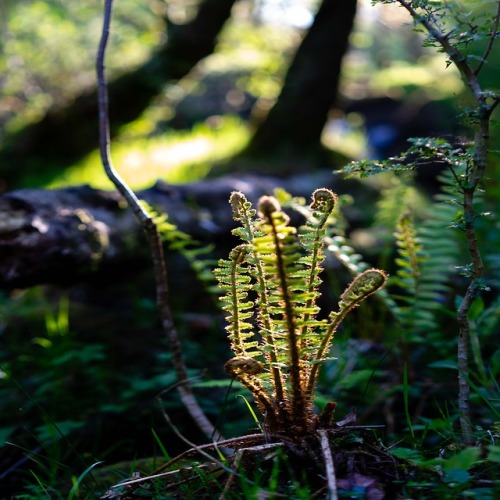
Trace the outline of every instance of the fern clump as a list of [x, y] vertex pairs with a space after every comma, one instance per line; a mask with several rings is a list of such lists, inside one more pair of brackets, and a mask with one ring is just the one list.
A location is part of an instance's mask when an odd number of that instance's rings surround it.
[[233, 231], [244, 242], [231, 251], [228, 260], [221, 260], [215, 274], [224, 295], [221, 299], [226, 313], [227, 330], [234, 357], [225, 364], [226, 371], [251, 391], [264, 418], [264, 425], [267, 431], [276, 434], [292, 432], [301, 436], [313, 431], [326, 420], [316, 416], [313, 410], [314, 393], [319, 369], [327, 359], [334, 334], [347, 313], [384, 285], [386, 274], [378, 269], [369, 269], [358, 275], [341, 296], [337, 311], [331, 312], [328, 318], [318, 319], [320, 309], [317, 304], [324, 256], [324, 240], [329, 219], [338, 197], [328, 189], [318, 189], [313, 194], [310, 208], [313, 214], [299, 232], [289, 224], [290, 220], [274, 197], [266, 196], [260, 199], [256, 211], [241, 192], [233, 192], [230, 199], [234, 219], [242, 225]]

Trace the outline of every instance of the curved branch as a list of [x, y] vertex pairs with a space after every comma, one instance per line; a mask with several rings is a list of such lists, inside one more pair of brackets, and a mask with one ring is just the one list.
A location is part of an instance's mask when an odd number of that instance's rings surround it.
[[169, 288], [163, 248], [160, 234], [154, 221], [141, 204], [134, 193], [119, 176], [112, 164], [110, 153], [110, 141], [107, 86], [105, 68], [105, 56], [112, 13], [113, 0], [105, 0], [104, 19], [102, 33], [98, 51], [96, 64], [98, 85], [99, 129], [99, 143], [101, 159], [107, 175], [130, 206], [146, 233], [150, 244], [156, 281], [157, 302], [163, 328], [166, 334], [175, 371], [179, 382], [178, 389], [182, 402], [199, 427], [208, 438], [218, 440], [220, 435], [206, 416], [195, 397], [190, 384], [183, 356], [182, 346], [178, 333], [175, 328], [169, 304]]

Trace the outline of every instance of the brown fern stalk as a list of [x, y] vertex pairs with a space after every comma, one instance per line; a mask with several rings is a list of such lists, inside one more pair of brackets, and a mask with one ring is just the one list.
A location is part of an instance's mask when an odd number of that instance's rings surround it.
[[301, 381], [301, 363], [294, 309], [292, 303], [291, 293], [289, 289], [287, 276], [283, 253], [283, 244], [282, 239], [277, 229], [274, 215], [278, 210], [277, 201], [269, 197], [262, 197], [259, 202], [259, 210], [266, 222], [270, 225], [274, 242], [274, 247], [276, 255], [278, 278], [279, 285], [284, 308], [284, 317], [286, 324], [288, 337], [289, 363], [292, 403], [291, 409], [293, 422], [300, 428], [304, 427], [306, 423], [304, 417], [304, 398]]
[[259, 362], [252, 358], [235, 357], [228, 361], [225, 365], [226, 372], [232, 376], [250, 391], [254, 398], [262, 414], [266, 420], [266, 428], [272, 432], [282, 427], [284, 423], [282, 416], [280, 414], [280, 409], [276, 402], [271, 400], [262, 383], [256, 376], [263, 368]]
[[110, 143], [108, 97], [107, 83], [105, 67], [105, 58], [113, 7], [113, 0], [105, 0], [103, 26], [96, 61], [96, 68], [98, 84], [99, 134], [99, 144], [101, 160], [108, 177], [129, 205], [147, 235], [151, 249], [156, 285], [157, 302], [162, 325], [165, 332], [178, 382], [178, 391], [182, 402], [196, 423], [208, 438], [217, 440], [221, 437], [203, 411], [193, 393], [183, 356], [182, 344], [173, 322], [169, 302], [169, 293], [168, 280], [161, 236], [153, 219], [142, 206], [135, 194], [118, 174], [112, 163], [110, 151]]

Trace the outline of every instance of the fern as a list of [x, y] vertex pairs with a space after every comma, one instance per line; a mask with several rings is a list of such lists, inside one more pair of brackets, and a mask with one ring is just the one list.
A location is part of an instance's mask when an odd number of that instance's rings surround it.
[[388, 228], [391, 232], [394, 231], [399, 220], [403, 213], [409, 210], [421, 212], [428, 203], [426, 197], [419, 193], [415, 186], [412, 184], [414, 177], [412, 173], [405, 173], [400, 175], [390, 174], [389, 184], [382, 189], [380, 199], [377, 203], [377, 210], [374, 223], [375, 227], [383, 227]]
[[400, 216], [394, 235], [398, 249], [399, 257], [394, 260], [398, 267], [396, 276], [391, 279], [390, 283], [400, 288], [403, 292], [398, 295], [391, 295], [394, 299], [398, 300], [404, 304], [393, 310], [404, 328], [408, 332], [413, 331], [415, 322], [417, 321], [416, 315], [426, 314], [429, 311], [416, 308], [421, 280], [421, 268], [427, 258], [423, 251], [423, 246], [418, 238], [413, 219], [410, 212], [406, 212]]
[[[356, 251], [352, 246], [350, 242], [345, 236], [345, 231], [349, 224], [342, 213], [342, 207], [346, 204], [350, 204], [354, 202], [349, 195], [343, 195], [336, 198], [335, 206], [324, 228], [323, 245], [325, 251], [335, 257], [341, 265], [347, 269], [352, 276], [356, 276], [367, 270], [372, 266], [363, 260], [363, 256]], [[287, 206], [304, 216], [307, 222], [306, 226], [312, 223], [314, 226], [314, 211], [305, 206], [306, 201], [302, 198], [293, 198], [283, 190], [280, 189], [278, 194]], [[392, 310], [396, 305], [392, 297], [388, 294], [386, 289], [383, 288], [378, 291], [377, 297], [382, 300], [388, 310]], [[412, 192], [412, 199], [414, 199]]]
[[450, 230], [450, 220], [457, 219], [457, 205], [453, 186], [454, 178], [452, 173], [446, 172], [440, 178], [442, 185], [442, 192], [436, 196], [423, 221], [415, 223], [409, 213], [403, 214], [398, 223], [395, 235], [399, 255], [396, 261], [398, 268], [396, 276], [390, 280], [390, 284], [395, 285], [403, 291], [399, 294], [392, 294], [393, 298], [403, 304], [393, 309], [397, 318], [408, 335], [413, 334], [413, 341], [422, 337], [418, 334], [438, 331], [440, 316], [447, 311], [443, 303], [445, 298], [451, 294], [450, 285], [450, 278], [459, 264], [459, 243], [456, 233]]
[[143, 208], [152, 218], [157, 227], [163, 242], [168, 246], [169, 250], [177, 252], [184, 257], [195, 274], [196, 278], [202, 283], [206, 290], [211, 293], [220, 291], [215, 285], [212, 271], [215, 263], [214, 259], [206, 258], [206, 256], [211, 254], [215, 245], [202, 245], [188, 234], [178, 229], [177, 225], [171, 221], [166, 213], [159, 213], [151, 206], [142, 199], [140, 202]]
[[385, 284], [386, 276], [382, 271], [371, 269], [359, 275], [341, 296], [337, 312], [332, 312], [328, 319], [318, 319], [319, 309], [317, 305], [324, 252], [324, 242], [328, 221], [337, 200], [336, 195], [327, 189], [318, 189], [313, 194], [313, 200], [309, 208], [312, 214], [299, 232], [289, 224], [289, 218], [274, 197], [261, 197], [256, 211], [241, 192], [232, 193], [230, 200], [234, 218], [242, 225], [233, 232], [245, 242], [231, 252], [228, 260], [221, 260], [215, 275], [224, 294], [222, 298], [228, 324], [226, 328], [235, 357], [226, 363], [226, 370], [251, 391], [265, 419], [266, 430], [275, 433], [294, 432], [301, 436], [312, 431], [325, 420], [315, 416], [313, 409], [314, 390], [320, 366], [328, 359], [328, 352], [335, 332], [347, 313]]
[[[277, 413], [280, 415], [280, 421], [283, 417], [283, 412], [281, 411], [282, 403], [286, 399], [285, 390], [285, 380], [278, 359], [278, 354], [274, 337], [270, 334], [273, 330], [273, 324], [269, 304], [269, 285], [265, 276], [263, 263], [256, 257], [255, 252], [248, 252], [247, 257], [251, 266], [251, 271], [257, 285], [255, 289], [260, 306], [258, 309], [258, 320], [261, 327], [260, 334], [266, 345], [264, 356], [270, 369], [270, 375], [273, 380], [273, 384], [275, 392], [274, 398], [278, 403], [279, 409]], [[241, 223], [243, 227], [233, 230], [234, 234], [240, 237], [249, 244], [251, 249], [255, 245], [255, 239], [263, 235], [254, 225], [252, 222], [256, 214], [256, 212], [251, 205], [242, 194], [238, 192], [234, 192], [231, 196], [230, 201], [233, 213], [233, 218]]]
[[226, 292], [223, 299], [225, 303], [222, 309], [228, 312], [228, 325], [226, 329], [229, 335], [233, 352], [238, 356], [246, 356], [251, 357], [260, 354], [255, 349], [257, 343], [248, 341], [249, 338], [253, 336], [252, 329], [252, 324], [246, 321], [253, 316], [253, 303], [249, 300], [248, 295], [251, 288], [250, 282], [251, 278], [248, 273], [248, 268], [243, 266], [248, 247], [244, 245], [240, 245], [231, 251], [228, 261], [219, 261], [219, 268], [215, 270], [215, 274], [219, 281], [219, 287]]

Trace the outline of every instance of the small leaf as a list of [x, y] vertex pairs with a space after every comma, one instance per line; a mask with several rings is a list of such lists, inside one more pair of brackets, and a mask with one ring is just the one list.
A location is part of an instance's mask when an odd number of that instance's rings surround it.
[[421, 453], [417, 450], [408, 448], [398, 447], [400, 448], [395, 448], [389, 451], [391, 454], [400, 459], [409, 460], [415, 462], [422, 462], [422, 457]]
[[461, 484], [466, 483], [468, 482], [470, 478], [470, 474], [465, 470], [459, 469], [452, 469], [446, 473], [444, 477], [444, 481], [448, 483], [456, 483]]
[[456, 470], [462, 471], [466, 471], [479, 461], [480, 453], [480, 449], [475, 447], [468, 447], [463, 450], [457, 454], [451, 457], [444, 462], [443, 469], [449, 472]]
[[487, 460], [497, 463], [500, 463], [500, 446], [492, 445], [491, 444], [488, 448], [489, 454], [488, 452]]
[[484, 302], [481, 297], [478, 297], [477, 299], [473, 301], [469, 310], [468, 316], [470, 321], [474, 321], [475, 320], [480, 316], [484, 309]]
[[457, 364], [455, 361], [447, 360], [441, 360], [429, 364], [428, 366], [431, 368], [444, 368], [457, 370]]

